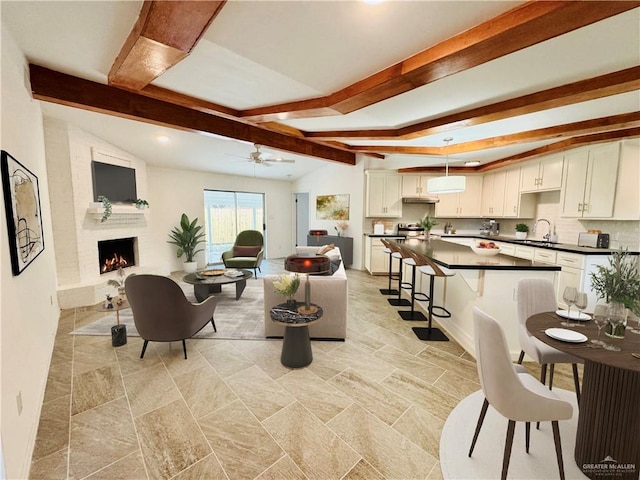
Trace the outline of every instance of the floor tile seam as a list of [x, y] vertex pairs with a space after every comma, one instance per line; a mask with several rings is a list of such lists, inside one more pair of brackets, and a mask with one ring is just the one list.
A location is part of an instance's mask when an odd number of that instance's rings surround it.
[[[92, 476], [99, 472], [103, 471], [108, 468], [114, 465], [120, 461], [138, 452], [134, 451], [126, 455], [115, 460], [109, 464], [102, 467], [84, 476], [79, 478], [79, 480], [84, 480], [91, 477]], [[148, 480], [148, 472], [145, 480]], [[140, 453], [142, 457], [142, 453], [141, 450], [139, 453]], [[146, 471], [146, 465], [145, 467], [145, 473]], [[144, 465], [144, 461], [143, 459], [143, 463]], [[68, 475], [67, 478], [69, 478]], [[141, 479], [136, 479], [139, 480]]]
[[[71, 379], [69, 405], [68, 433], [67, 444], [66, 469], [66, 478], [70, 479], [71, 461], [71, 443], [72, 437], [71, 433], [72, 427], [71, 429], [73, 414], [74, 379], [76, 375], [74, 375], [76, 351], [76, 337], [72, 335], [72, 348], [71, 375]], [[73, 319], [74, 331], [77, 325], [77, 310], [74, 308]]]
[[[469, 361], [441, 349], [439, 349], [431, 345], [427, 345], [427, 350], [430, 352], [434, 352], [436, 356], [441, 356], [451, 360], [454, 362], [462, 362], [460, 363], [469, 367], [477, 368], [476, 362]], [[425, 351], [423, 350], [421, 353]]]
[[[401, 435], [408, 441], [434, 459], [436, 463], [439, 463], [439, 457], [435, 457], [410, 438], [405, 435], [396, 428], [396, 424], [405, 416], [408, 414], [409, 410], [408, 408], [391, 426], [392, 428]], [[440, 422], [444, 425], [445, 421], [440, 418], [436, 416], [432, 413], [419, 405], [414, 404], [413, 407], [418, 409], [427, 414], [434, 420]], [[439, 444], [438, 446], [438, 452], [439, 450]]]
[[[455, 397], [441, 388], [435, 385], [420, 379], [409, 373], [407, 375], [411, 377], [418, 382], [423, 383], [427, 385], [433, 389], [437, 389], [438, 393], [450, 398], [456, 405], [461, 401]], [[411, 400], [407, 399], [413, 404], [417, 406], [421, 406]], [[399, 394], [403, 398], [407, 398], [400, 394]], [[406, 373], [401, 370], [400, 369], [401, 373]], [[388, 388], [383, 385], [383, 387]]]
[[[443, 370], [442, 376], [447, 370], [441, 366], [433, 364], [424, 358], [418, 357], [407, 352], [398, 349], [392, 345], [386, 345], [389, 347], [411, 356], [417, 361], [424, 364], [424, 368], [435, 368]], [[401, 366], [393, 364], [392, 365], [394, 368], [399, 369], [409, 374], [413, 375], [412, 373]], [[376, 358], [379, 358], [376, 354]]]

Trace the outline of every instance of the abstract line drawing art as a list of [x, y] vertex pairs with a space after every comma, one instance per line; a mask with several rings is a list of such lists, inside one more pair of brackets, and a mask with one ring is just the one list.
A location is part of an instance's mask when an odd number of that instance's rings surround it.
[[1, 156], [1, 168], [8, 234], [11, 257], [12, 271], [14, 276], [21, 274], [24, 270], [44, 249], [44, 242], [38, 180], [36, 176], [7, 152], [2, 149]]
[[349, 220], [349, 194], [337, 194], [333, 195], [316, 196], [316, 218], [326, 220]]

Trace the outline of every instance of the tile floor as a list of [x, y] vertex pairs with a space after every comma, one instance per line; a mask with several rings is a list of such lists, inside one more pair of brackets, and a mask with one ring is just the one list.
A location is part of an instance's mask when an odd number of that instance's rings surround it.
[[[473, 359], [455, 342], [421, 342], [410, 329], [417, 322], [404, 322], [378, 291], [386, 285], [386, 279], [349, 269], [349, 312], [348, 337], [345, 342], [313, 342], [314, 362], [306, 368], [293, 370], [280, 365], [281, 340], [187, 340], [189, 359], [183, 360], [181, 344], [151, 343], [143, 360], [139, 359], [142, 340], [131, 336], [125, 346], [113, 348], [108, 337], [68, 335], [75, 328], [97, 319], [101, 314], [88, 309], [67, 310], [61, 313], [30, 473], [30, 479], [265, 479], [369, 479], [441, 479], [438, 457], [440, 431], [450, 411], [463, 398], [480, 388]], [[554, 384], [572, 391], [571, 370], [558, 368]], [[278, 273], [280, 259], [265, 263], [263, 273]]]

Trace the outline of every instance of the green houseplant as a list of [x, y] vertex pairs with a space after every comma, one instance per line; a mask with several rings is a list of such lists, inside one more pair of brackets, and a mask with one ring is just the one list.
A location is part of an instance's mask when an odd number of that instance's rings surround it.
[[173, 228], [169, 235], [170, 239], [168, 242], [177, 246], [177, 257], [179, 258], [184, 254], [186, 258], [184, 265], [185, 272], [190, 273], [195, 272], [197, 265], [194, 259], [195, 255], [203, 250], [202, 248], [198, 249], [198, 246], [203, 243], [205, 234], [201, 231], [203, 226], [197, 225], [198, 219], [196, 218], [191, 222], [187, 215], [183, 212], [179, 225]]
[[99, 202], [102, 202], [104, 210], [103, 209], [103, 214], [100, 222], [104, 222], [111, 216], [112, 212], [112, 205], [110, 201], [107, 197], [103, 196], [99, 196], [98, 199]]
[[516, 237], [516, 238], [520, 239], [524, 239], [526, 238], [529, 231], [529, 228], [527, 224], [523, 223], [518, 223], [515, 225]]
[[[637, 257], [631, 256], [627, 250], [621, 249], [609, 257], [607, 266], [596, 266], [596, 271], [590, 273], [591, 286], [597, 295], [599, 299], [603, 299], [607, 303], [620, 303], [637, 315], [640, 314], [640, 273], [638, 269]], [[625, 325], [618, 325], [615, 332], [610, 332], [610, 325], [607, 325], [607, 331], [615, 336], [623, 336]]]
[[143, 209], [149, 206], [149, 202], [143, 199], [137, 199], [134, 203], [137, 208], [139, 209]]
[[428, 235], [433, 226], [437, 225], [438, 224], [436, 220], [432, 218], [431, 218], [429, 214], [426, 214], [422, 219], [417, 222], [417, 225], [424, 229], [425, 235]]

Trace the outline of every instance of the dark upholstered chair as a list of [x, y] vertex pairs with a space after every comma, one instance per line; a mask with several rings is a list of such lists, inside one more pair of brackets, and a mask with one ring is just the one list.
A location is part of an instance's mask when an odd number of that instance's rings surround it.
[[222, 256], [222, 260], [226, 268], [232, 268], [245, 269], [250, 268], [254, 270], [254, 276], [258, 277], [256, 270], [260, 270], [260, 265], [262, 261], [264, 253], [264, 240], [261, 232], [254, 230], [246, 230], [239, 233], [231, 250], [223, 252]]
[[184, 356], [187, 360], [186, 339], [192, 337], [210, 322], [217, 332], [213, 316], [217, 302], [217, 298], [209, 297], [203, 302], [195, 304], [189, 301], [178, 284], [170, 278], [156, 275], [141, 274], [128, 276], [125, 282], [125, 292], [132, 310], [135, 326], [144, 342], [140, 357], [143, 357], [149, 341], [168, 342], [182, 340]]

